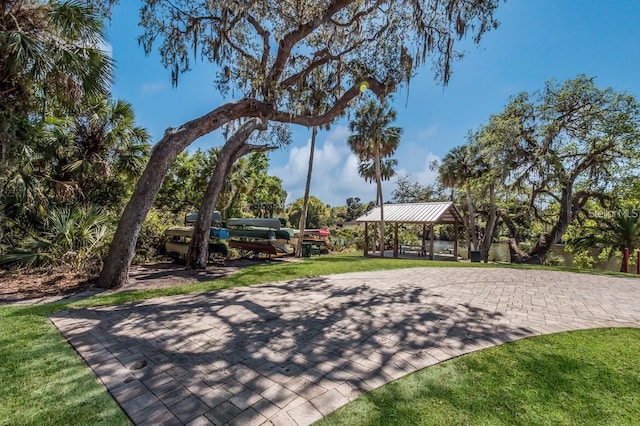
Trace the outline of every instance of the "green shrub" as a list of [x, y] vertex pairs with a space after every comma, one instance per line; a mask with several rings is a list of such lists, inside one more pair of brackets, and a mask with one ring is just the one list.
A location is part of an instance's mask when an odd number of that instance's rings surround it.
[[594, 265], [595, 265], [596, 261], [592, 255], [590, 254], [588, 250], [578, 250], [573, 253], [573, 267], [583, 269], [593, 269]]
[[47, 215], [44, 224], [44, 231], [41, 235], [27, 237], [16, 246], [8, 248], [0, 258], [0, 267], [7, 268], [25, 266], [64, 265], [76, 270], [85, 269], [98, 264], [107, 246], [106, 243], [112, 230], [109, 226], [110, 218], [103, 210], [94, 206], [84, 206], [82, 207], [69, 207], [52, 209]]
[[361, 250], [364, 246], [364, 229], [359, 227], [345, 227], [341, 228], [337, 228], [331, 231], [330, 241], [331, 243], [331, 249], [338, 252], [343, 251]]
[[555, 253], [550, 252], [546, 257], [544, 263], [544, 265], [549, 266], [562, 266], [564, 265], [564, 261], [563, 257]]
[[167, 228], [171, 226], [178, 226], [183, 225], [184, 217], [182, 214], [175, 214], [170, 212], [152, 208], [143, 222], [136, 246], [136, 251], [133, 262], [139, 264], [165, 253], [164, 247], [166, 240], [164, 233]]

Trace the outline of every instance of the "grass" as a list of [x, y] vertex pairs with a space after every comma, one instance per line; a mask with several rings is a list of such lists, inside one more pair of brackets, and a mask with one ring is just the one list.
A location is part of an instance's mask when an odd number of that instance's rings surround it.
[[5, 425], [102, 424], [107, 425], [129, 424], [128, 419], [117, 405], [99, 384], [87, 367], [48, 320], [47, 315], [52, 310], [45, 307], [30, 310], [21, 308], [5, 307], [0, 310], [0, 394], [0, 424]]
[[30, 306], [5, 306], [0, 308], [0, 425], [39, 424], [127, 424], [128, 420], [108, 394], [77, 355], [48, 320], [48, 315], [64, 309], [122, 303], [156, 297], [217, 290], [234, 287], [328, 274], [414, 267], [484, 267], [493, 265], [405, 259], [363, 258], [356, 254], [315, 257], [301, 262], [286, 262], [262, 263], [244, 269], [236, 274], [214, 281], [184, 285], [179, 287], [114, 293], [80, 300]]
[[637, 355], [640, 350], [640, 329], [598, 329], [571, 332], [532, 338], [484, 350], [436, 365], [400, 379], [364, 395], [320, 421], [316, 425], [482, 425], [626, 425], [637, 424], [640, 417], [640, 359]]

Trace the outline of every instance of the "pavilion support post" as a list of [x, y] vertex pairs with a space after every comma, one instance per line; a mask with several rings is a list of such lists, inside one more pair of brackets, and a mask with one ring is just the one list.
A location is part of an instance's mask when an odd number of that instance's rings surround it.
[[453, 249], [454, 260], [458, 261], [457, 260], [458, 254], [458, 223], [457, 220], [454, 224], [454, 251]]
[[366, 257], [368, 256], [368, 222], [365, 222], [364, 229], [364, 249], [363, 256]]
[[393, 252], [393, 256], [394, 258], [398, 258], [398, 230], [399, 226], [397, 222], [394, 225], [394, 239]]
[[425, 255], [426, 257], [426, 236], [427, 228], [426, 224], [423, 224], [423, 229], [421, 241], [421, 251], [420, 255]]
[[429, 258], [430, 260], [434, 260], [434, 226], [432, 222], [430, 225], [430, 251]]

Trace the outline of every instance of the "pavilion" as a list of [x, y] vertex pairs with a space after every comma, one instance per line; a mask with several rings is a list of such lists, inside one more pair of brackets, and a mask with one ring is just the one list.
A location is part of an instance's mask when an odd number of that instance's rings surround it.
[[[461, 214], [452, 202], [426, 202], [424, 203], [385, 204], [383, 212], [384, 214], [384, 222], [394, 224], [394, 232], [393, 257], [397, 257], [402, 248], [398, 242], [398, 228], [400, 224], [414, 224], [423, 225], [422, 244], [419, 249], [419, 253], [425, 255], [426, 253], [426, 243], [425, 238], [427, 226], [430, 231], [429, 259], [434, 260], [434, 226], [442, 224], [450, 224], [454, 225], [454, 248], [453, 253], [454, 259], [457, 259], [458, 251], [458, 225], [464, 224]], [[365, 236], [364, 255], [367, 256], [369, 252], [368, 241], [368, 225], [371, 223], [379, 223], [381, 219], [380, 208], [376, 207], [364, 215], [356, 219], [356, 222], [360, 222], [365, 224]]]

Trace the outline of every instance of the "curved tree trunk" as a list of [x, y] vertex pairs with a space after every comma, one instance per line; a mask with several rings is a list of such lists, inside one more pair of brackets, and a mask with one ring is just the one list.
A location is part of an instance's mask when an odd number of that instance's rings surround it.
[[573, 200], [572, 199], [572, 186], [568, 184], [562, 192], [560, 199], [560, 212], [557, 221], [549, 232], [541, 236], [528, 254], [532, 258], [539, 264], [543, 264], [550, 250], [558, 243], [565, 233], [574, 216], [572, 209]]
[[311, 141], [309, 162], [305, 190], [301, 215], [299, 222], [299, 236], [296, 248], [296, 257], [302, 257], [302, 243], [305, 229], [310, 191], [310, 187], [314, 157], [316, 134], [317, 136], [317, 128], [315, 125], [312, 129], [312, 136]]
[[96, 285], [101, 288], [115, 288], [127, 283], [130, 264], [135, 252], [135, 247], [142, 223], [151, 207], [167, 173], [178, 154], [198, 138], [213, 131], [222, 125], [247, 114], [251, 109], [251, 103], [247, 99], [236, 102], [226, 104], [196, 119], [186, 123], [177, 129], [168, 129], [163, 137], [154, 147], [145, 170], [139, 179], [133, 194], [122, 215], [116, 231], [98, 281]]
[[488, 261], [489, 252], [493, 238], [496, 226], [497, 221], [497, 217], [495, 201], [495, 185], [490, 183], [489, 190], [489, 209], [486, 226], [483, 238], [480, 244], [481, 260], [485, 263], [489, 262]]
[[240, 158], [250, 152], [260, 150], [265, 150], [269, 147], [245, 144], [249, 137], [257, 129], [264, 130], [267, 125], [262, 120], [255, 118], [245, 122], [227, 141], [219, 153], [217, 162], [211, 177], [201, 205], [199, 211], [198, 218], [195, 224], [187, 256], [187, 269], [202, 269], [206, 268], [209, 254], [208, 249], [211, 223], [217, 202], [224, 183], [227, 179], [234, 163]]
[[569, 184], [562, 192], [560, 199], [560, 212], [555, 224], [550, 231], [540, 236], [535, 245], [528, 253], [524, 253], [519, 249], [520, 237], [515, 226], [505, 210], [501, 211], [501, 215], [510, 232], [510, 240], [509, 244], [511, 261], [512, 263], [543, 264], [549, 252], [552, 248], [563, 236], [574, 217], [572, 192], [572, 188]]
[[138, 236], [143, 222], [154, 201], [156, 196], [171, 165], [177, 156], [183, 149], [183, 143], [172, 143], [174, 134], [166, 136], [155, 148], [143, 173], [139, 179], [133, 194], [122, 215], [96, 286], [103, 288], [113, 288], [121, 286], [127, 282], [130, 264], [134, 254]]
[[[135, 247], [142, 223], [148, 213], [167, 173], [178, 154], [198, 138], [215, 130], [224, 124], [241, 118], [264, 117], [276, 121], [311, 126], [323, 125], [330, 122], [347, 108], [351, 100], [361, 92], [355, 84], [343, 94], [328, 111], [321, 115], [298, 116], [284, 111], [278, 111], [273, 102], [262, 102], [255, 99], [245, 98], [236, 102], [227, 103], [198, 118], [188, 122], [176, 129], [168, 129], [163, 137], [153, 149], [148, 163], [136, 186], [131, 198], [124, 211], [119, 223], [96, 286], [103, 288], [113, 288], [121, 286], [127, 282], [130, 264], [135, 252]], [[379, 95], [384, 93], [385, 87], [374, 79], [367, 79], [370, 90]]]
[[211, 177], [201, 205], [198, 211], [198, 217], [195, 223], [186, 258], [186, 265], [187, 269], [205, 269], [207, 265], [209, 252], [208, 250], [210, 231], [213, 215], [223, 183], [228, 175], [233, 163], [231, 159], [232, 154], [223, 148], [218, 157], [218, 162]]
[[380, 257], [384, 257], [385, 240], [384, 233], [384, 217], [383, 204], [382, 185], [380, 150], [378, 144], [376, 140], [375, 151], [375, 169], [377, 185], [377, 193], [380, 209]]
[[511, 263], [526, 263], [522, 261], [528, 256], [518, 247], [521, 241], [519, 232], [517, 228], [513, 222], [506, 209], [502, 209], [498, 212], [504, 223], [509, 230], [510, 236], [509, 242], [510, 260]]
[[478, 250], [479, 244], [478, 240], [477, 229], [475, 221], [475, 209], [473, 204], [471, 190], [468, 183], [466, 186], [466, 198], [468, 207], [469, 219], [469, 232], [471, 236], [470, 244], [471, 244], [473, 250]]

